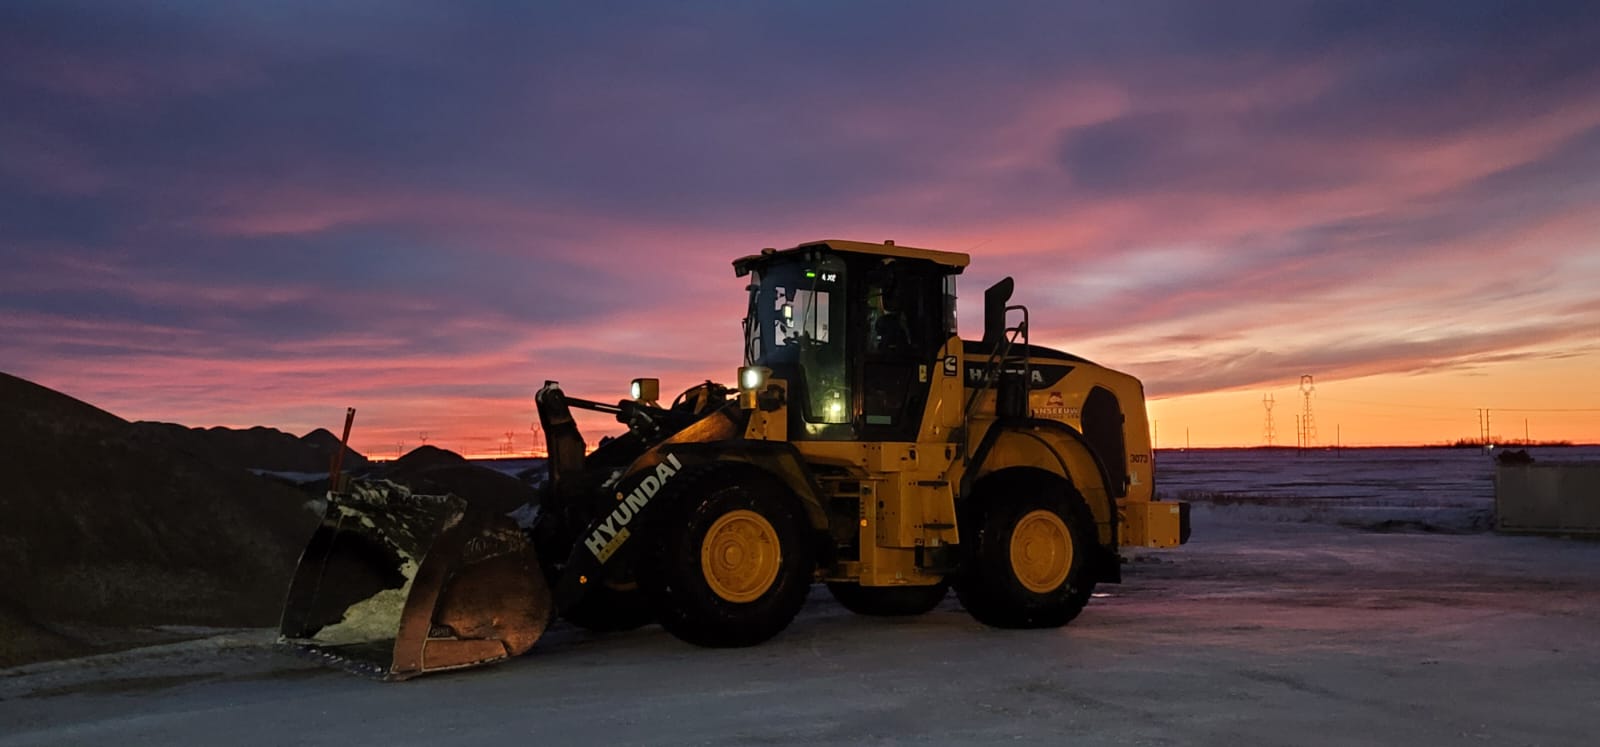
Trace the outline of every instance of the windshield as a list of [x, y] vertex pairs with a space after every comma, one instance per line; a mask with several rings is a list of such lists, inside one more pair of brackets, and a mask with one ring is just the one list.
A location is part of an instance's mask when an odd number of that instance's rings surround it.
[[798, 397], [805, 420], [817, 423], [848, 423], [852, 398], [846, 368], [845, 327], [845, 262], [832, 255], [814, 255], [774, 263], [753, 274], [749, 311], [745, 320], [746, 364], [765, 366], [789, 377], [797, 368], [801, 381], [791, 383], [791, 394]]

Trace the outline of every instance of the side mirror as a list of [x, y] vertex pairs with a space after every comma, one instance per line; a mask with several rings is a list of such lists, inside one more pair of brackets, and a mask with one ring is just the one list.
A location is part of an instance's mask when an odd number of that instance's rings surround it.
[[1006, 326], [1005, 322], [1006, 308], [1014, 289], [1014, 279], [1008, 276], [987, 289], [984, 294], [984, 331], [982, 342], [985, 346], [998, 346], [1004, 342]]

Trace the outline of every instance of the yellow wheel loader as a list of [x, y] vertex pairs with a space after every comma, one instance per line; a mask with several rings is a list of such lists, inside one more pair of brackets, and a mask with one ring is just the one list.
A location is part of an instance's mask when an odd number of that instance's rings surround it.
[[[360, 484], [331, 494], [323, 527], [306, 550], [286, 604], [282, 634], [287, 645], [389, 680], [505, 659], [528, 650], [554, 615], [593, 631], [623, 630], [655, 622], [684, 641], [706, 646], [749, 646], [773, 637], [793, 620], [813, 583], [822, 582], [844, 607], [866, 615], [915, 615], [934, 609], [953, 587], [964, 609], [985, 624], [1014, 628], [1057, 627], [1079, 615], [1097, 583], [1120, 581], [1120, 547], [1172, 547], [1189, 538], [1188, 504], [1154, 500], [1152, 455], [1140, 382], [1071, 354], [1029, 344], [1027, 308], [1008, 304], [1014, 283], [1008, 277], [985, 292], [983, 337], [964, 341], [955, 331], [955, 278], [969, 264], [968, 255], [883, 244], [828, 240], [746, 256], [733, 262], [737, 276], [748, 279], [743, 365], [733, 390], [706, 381], [663, 406], [656, 379], [636, 379], [629, 398], [610, 404], [568, 396], [552, 381], [534, 397], [549, 449], [549, 477], [536, 516], [494, 515], [452, 496], [416, 496], [393, 484]], [[574, 407], [614, 414], [629, 430], [589, 451], [571, 415]]]

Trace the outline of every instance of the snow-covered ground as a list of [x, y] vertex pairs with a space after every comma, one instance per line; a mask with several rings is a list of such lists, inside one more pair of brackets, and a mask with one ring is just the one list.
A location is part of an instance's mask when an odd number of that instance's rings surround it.
[[[267, 631], [242, 631], [185, 644], [0, 672], [0, 745], [293, 744], [704, 743], [996, 742], [1118, 744], [1595, 744], [1600, 700], [1600, 543], [1475, 532], [1459, 518], [1492, 505], [1492, 462], [1476, 451], [1403, 451], [1304, 455], [1249, 452], [1162, 452], [1157, 483], [1164, 494], [1196, 496], [1194, 538], [1182, 549], [1135, 553], [1120, 586], [1106, 586], [1076, 623], [1056, 631], [999, 631], [975, 624], [952, 598], [927, 617], [887, 621], [852, 616], [819, 590], [790, 629], [767, 645], [737, 650], [692, 649], [654, 627], [616, 636], [592, 636], [559, 626], [526, 657], [495, 667], [385, 685], [318, 668], [266, 648]], [[1595, 450], [1564, 450], [1548, 459], [1594, 458]]]
[[[1508, 450], [1380, 448], [1332, 450], [1225, 450], [1161, 451], [1157, 457], [1157, 493], [1167, 498], [1190, 500], [1214, 512], [1247, 521], [1316, 522], [1371, 529], [1417, 529], [1427, 531], [1485, 531], [1493, 525], [1495, 456]], [[1600, 446], [1525, 449], [1538, 462], [1600, 462]]]

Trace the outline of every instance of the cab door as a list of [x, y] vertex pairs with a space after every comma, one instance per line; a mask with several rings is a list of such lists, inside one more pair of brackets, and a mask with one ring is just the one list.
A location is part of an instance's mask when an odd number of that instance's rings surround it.
[[863, 439], [871, 441], [915, 441], [921, 425], [938, 350], [948, 337], [944, 275], [934, 264], [920, 260], [884, 257], [866, 257], [863, 267], [854, 274], [860, 279], [857, 313], [860, 371], [859, 429]]

